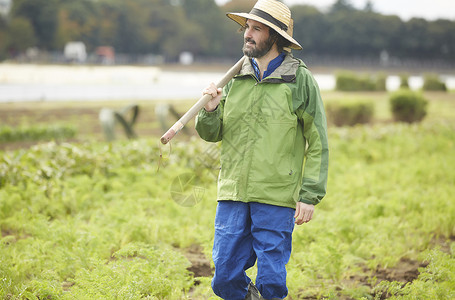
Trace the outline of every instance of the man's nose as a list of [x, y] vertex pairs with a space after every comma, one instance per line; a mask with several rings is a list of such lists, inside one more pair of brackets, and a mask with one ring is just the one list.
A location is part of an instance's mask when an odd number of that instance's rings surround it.
[[252, 37], [251, 33], [251, 29], [249, 28], [247, 28], [245, 29], [244, 38], [250, 38]]

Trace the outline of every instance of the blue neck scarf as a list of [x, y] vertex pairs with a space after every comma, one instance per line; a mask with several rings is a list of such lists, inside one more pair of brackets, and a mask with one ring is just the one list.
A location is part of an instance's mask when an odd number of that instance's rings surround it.
[[276, 68], [280, 66], [284, 60], [286, 55], [283, 51], [282, 53], [268, 63], [267, 70], [263, 73], [263, 78], [260, 78], [260, 72], [259, 67], [255, 59], [253, 57], [251, 60], [254, 71], [257, 78], [261, 81], [267, 77], [271, 74], [276, 70]]

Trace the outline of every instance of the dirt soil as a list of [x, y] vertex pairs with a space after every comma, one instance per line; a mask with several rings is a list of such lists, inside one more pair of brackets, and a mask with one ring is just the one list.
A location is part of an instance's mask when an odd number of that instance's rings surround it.
[[[191, 265], [188, 270], [194, 274], [194, 277], [212, 277], [214, 270], [210, 265], [210, 261], [204, 254], [201, 246], [195, 244], [184, 250], [183, 255], [190, 261]], [[197, 280], [196, 283], [197, 285]]]
[[[419, 268], [427, 268], [428, 263], [407, 258], [403, 258], [393, 267], [385, 268], [379, 267], [372, 272], [365, 266], [363, 269], [363, 274], [371, 274], [369, 275], [354, 275], [344, 281], [344, 284], [349, 285], [361, 285], [370, 287], [372, 289], [382, 281], [397, 282], [401, 282], [403, 286], [417, 279], [420, 274]], [[214, 270], [211, 266], [210, 261], [204, 254], [200, 245], [194, 244], [182, 251], [186, 258], [190, 261], [191, 265], [188, 270], [194, 274], [194, 277], [212, 277]], [[455, 241], [455, 235], [447, 238], [441, 237], [433, 240], [433, 246], [438, 248], [445, 252], [450, 253], [450, 244]], [[372, 298], [378, 296], [378, 299], [387, 299], [391, 296], [385, 292], [380, 295], [372, 294]], [[351, 300], [352, 298], [340, 295], [338, 295], [340, 300]], [[309, 296], [300, 299], [319, 299], [315, 296]], [[195, 282], [196, 286], [200, 282], [196, 280]], [[343, 291], [340, 287], [339, 292]], [[287, 297], [291, 300], [293, 298]], [[372, 280], [374, 278], [377, 280]]]

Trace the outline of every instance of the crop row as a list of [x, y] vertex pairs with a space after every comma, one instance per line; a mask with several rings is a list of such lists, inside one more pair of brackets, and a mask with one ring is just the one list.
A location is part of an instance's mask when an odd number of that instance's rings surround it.
[[[2, 153], [0, 160], [0, 299], [206, 299], [214, 297], [210, 290], [210, 279], [191, 272], [187, 252], [194, 245], [201, 246], [204, 258], [210, 259], [216, 201], [217, 146], [195, 139], [160, 149], [157, 140], [140, 139], [132, 141], [118, 141], [109, 143], [59, 144], [53, 142], [36, 146], [29, 149]], [[290, 299], [347, 297], [357, 299], [371, 299], [384, 293], [402, 299], [416, 297], [450, 299], [455, 293], [454, 266], [455, 206], [453, 196], [455, 192], [455, 124], [445, 121], [416, 124], [397, 124], [332, 128], [330, 134], [331, 161], [327, 196], [316, 209], [314, 221], [296, 228], [293, 235], [293, 252], [288, 267], [288, 282]], [[430, 263], [413, 282], [403, 282], [401, 278], [378, 279], [376, 271], [395, 267], [404, 259]], [[178, 201], [182, 196], [195, 200], [188, 205]], [[254, 280], [255, 268], [247, 272]]]

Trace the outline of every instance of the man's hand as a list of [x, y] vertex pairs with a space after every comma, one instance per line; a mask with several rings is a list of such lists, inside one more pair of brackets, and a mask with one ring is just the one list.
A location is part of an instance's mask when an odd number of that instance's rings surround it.
[[300, 225], [308, 222], [312, 219], [314, 211], [314, 205], [307, 204], [302, 202], [297, 202], [296, 210], [295, 213], [294, 217], [295, 221], [295, 224]]
[[222, 95], [222, 89], [220, 88], [217, 89], [214, 83], [211, 83], [208, 87], [203, 90], [203, 95], [209, 94], [213, 97], [205, 106], [205, 110], [209, 112], [213, 111], [216, 109], [220, 102]]

